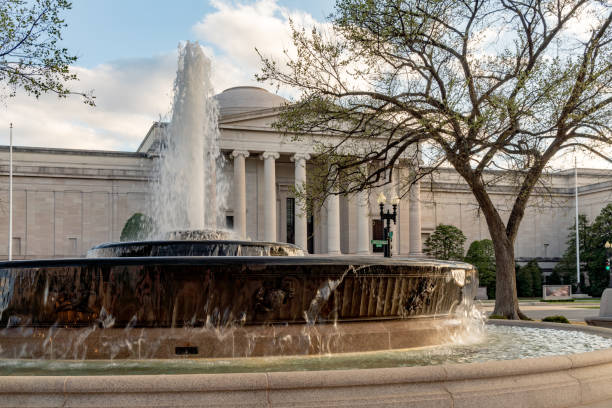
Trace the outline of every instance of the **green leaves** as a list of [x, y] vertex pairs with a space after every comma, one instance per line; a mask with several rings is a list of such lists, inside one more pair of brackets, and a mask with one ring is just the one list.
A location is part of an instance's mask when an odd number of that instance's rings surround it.
[[122, 230], [120, 237], [120, 241], [138, 241], [148, 239], [154, 228], [154, 222], [151, 217], [148, 216], [141, 213], [135, 213], [127, 220]]
[[466, 238], [462, 231], [458, 228], [451, 225], [439, 224], [431, 235], [427, 239], [424, 244], [424, 252], [428, 255], [440, 260], [463, 260], [464, 249], [464, 245]]
[[70, 72], [70, 66], [78, 59], [65, 48], [58, 46], [62, 39], [62, 31], [67, 26], [61, 15], [71, 8], [71, 3], [64, 0], [0, 0], [0, 81], [8, 85], [8, 96], [13, 97], [18, 89], [22, 89], [28, 94], [37, 98], [46, 93], [55, 93], [60, 99], [74, 93], [82, 96], [83, 102], [91, 106], [95, 105], [93, 93], [89, 92], [77, 92], [67, 87], [66, 83], [77, 80], [77, 75]]
[[[609, 274], [605, 269], [606, 251], [604, 246], [607, 241], [612, 243], [612, 204], [608, 204], [595, 219], [590, 225], [585, 215], [579, 215], [579, 229], [581, 272], [588, 275], [590, 286], [586, 288], [591, 295], [600, 296], [603, 290], [608, 286], [609, 280]], [[555, 268], [555, 272], [564, 283], [576, 283], [576, 250], [575, 227], [571, 226], [567, 242], [567, 248], [560, 261]]]

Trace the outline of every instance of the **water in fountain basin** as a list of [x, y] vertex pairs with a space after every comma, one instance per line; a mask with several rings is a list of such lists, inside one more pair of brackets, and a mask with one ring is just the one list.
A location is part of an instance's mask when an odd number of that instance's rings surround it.
[[0, 375], [64, 375], [181, 374], [325, 370], [356, 369], [415, 366], [478, 362], [571, 354], [604, 349], [612, 347], [612, 339], [584, 332], [524, 327], [489, 325], [484, 330], [486, 334], [479, 342], [470, 344], [455, 344], [417, 349], [389, 350], [370, 352], [334, 354], [311, 356], [259, 357], [232, 359], [221, 358], [213, 359], [133, 360], [121, 360], [75, 361], [6, 359], [0, 361]]
[[174, 96], [171, 122], [163, 128], [162, 141], [160, 145], [160, 158], [157, 162], [156, 174], [157, 180], [152, 186], [151, 214], [157, 225], [154, 234], [158, 239], [171, 231], [180, 230], [201, 230], [205, 228], [216, 228], [221, 210], [225, 205], [229, 189], [229, 184], [222, 170], [224, 160], [219, 150], [218, 107], [213, 97], [213, 89], [210, 76], [211, 62], [204, 54], [199, 44], [188, 42], [180, 48], [177, 74], [174, 86]]

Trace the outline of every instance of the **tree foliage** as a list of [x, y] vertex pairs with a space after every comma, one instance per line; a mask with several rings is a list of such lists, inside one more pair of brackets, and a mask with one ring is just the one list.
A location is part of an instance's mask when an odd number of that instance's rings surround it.
[[[495, 314], [517, 319], [521, 315], [517, 301], [514, 265], [514, 244], [527, 203], [552, 158], [570, 149], [580, 148], [607, 159], [604, 150], [611, 145], [612, 83], [611, 51], [612, 47], [612, 3], [595, 0], [467, 0], [338, 0], [330, 24], [321, 29], [293, 29], [294, 52], [288, 52], [285, 66], [263, 56], [260, 80], [301, 90], [300, 98], [284, 110], [275, 126], [298, 139], [303, 134], [320, 135], [317, 150], [328, 165], [320, 178], [310, 178], [311, 194], [345, 194], [397, 181], [402, 196], [414, 182], [443, 165], [451, 165], [470, 188], [486, 220], [495, 248], [497, 277]], [[498, 203], [490, 196], [491, 185], [504, 180], [515, 189], [508, 217], [502, 217]], [[574, 34], [575, 27], [586, 27], [584, 38]], [[588, 20], [588, 26], [577, 21], [582, 15]], [[492, 176], [493, 169], [505, 170]]]
[[77, 80], [77, 76], [70, 71], [70, 66], [78, 59], [61, 45], [62, 32], [67, 25], [61, 15], [71, 8], [71, 2], [64, 0], [0, 0], [0, 81], [6, 86], [10, 96], [15, 96], [17, 89], [22, 89], [28, 94], [37, 97], [45, 93], [53, 93], [62, 98], [75, 93], [82, 96], [85, 103], [94, 106], [94, 98], [91, 93], [76, 92], [67, 87], [66, 83]]
[[458, 228], [451, 225], [439, 224], [431, 235], [426, 240], [424, 244], [424, 253], [437, 259], [446, 260], [463, 260], [464, 249], [464, 245], [466, 238], [462, 231]]
[[480, 285], [487, 287], [487, 296], [490, 300], [495, 298], [495, 272], [496, 268], [495, 263], [495, 256], [493, 242], [489, 239], [484, 239], [482, 240], [478, 240], [471, 243], [464, 260], [477, 268], [478, 272]]
[[[612, 204], [608, 204], [595, 219], [591, 225], [585, 215], [579, 215], [579, 229], [581, 273], [589, 276], [589, 285], [580, 287], [592, 296], [600, 296], [609, 283], [609, 274], [605, 269], [606, 255], [605, 242], [612, 242]], [[559, 276], [562, 283], [571, 284], [576, 284], [576, 255], [575, 226], [571, 226], [567, 241], [567, 248], [560, 261], [555, 267], [555, 271]], [[581, 283], [584, 285], [584, 278]]]
[[[549, 277], [548, 282], [551, 284], [570, 284], [575, 285], [577, 281], [576, 276], [576, 242], [575, 225], [570, 225], [566, 243], [567, 247], [560, 260], [555, 267], [553, 272], [554, 276]], [[583, 214], [579, 214], [579, 225], [580, 253], [581, 263], [588, 263], [592, 247], [591, 240], [591, 236], [589, 224], [587, 217]]]
[[516, 263], [515, 269], [516, 273], [517, 291], [517, 295], [520, 297], [533, 297], [533, 286], [532, 275], [526, 266], [522, 267]]
[[538, 297], [542, 295], [542, 272], [536, 260], [532, 260], [522, 267], [516, 264], [516, 269], [517, 289], [519, 297]]
[[126, 222], [122, 230], [120, 237], [120, 241], [139, 241], [148, 238], [153, 231], [154, 227], [154, 222], [152, 218], [142, 213], [134, 213]]

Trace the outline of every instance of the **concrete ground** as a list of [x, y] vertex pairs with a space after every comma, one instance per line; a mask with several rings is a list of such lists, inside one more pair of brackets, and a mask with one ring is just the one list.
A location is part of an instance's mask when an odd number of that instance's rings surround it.
[[[562, 315], [572, 322], [584, 322], [585, 317], [590, 316], [599, 316], [599, 303], [576, 302], [572, 303], [557, 303], [535, 302], [520, 302], [520, 310], [533, 320], [540, 320], [545, 317], [556, 315]], [[491, 302], [483, 302], [480, 306], [483, 311], [488, 315], [493, 311], [494, 304]]]

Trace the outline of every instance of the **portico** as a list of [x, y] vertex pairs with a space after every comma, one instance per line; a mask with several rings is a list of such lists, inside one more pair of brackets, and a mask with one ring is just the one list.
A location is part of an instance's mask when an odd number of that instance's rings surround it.
[[[334, 195], [329, 197], [315, 214], [305, 214], [303, 202], [297, 199], [295, 191], [303, 192], [313, 152], [313, 143], [305, 136], [299, 139], [281, 134], [273, 126], [279, 107], [287, 101], [260, 88], [248, 87], [240, 87], [227, 90], [216, 96], [220, 106], [219, 126], [221, 133], [221, 148], [226, 157], [233, 162], [232, 191], [227, 213], [233, 220], [233, 227], [237, 235], [244, 239], [290, 242], [308, 250], [320, 254], [372, 254], [373, 220], [377, 218], [376, 203], [369, 198], [376, 196], [373, 192], [362, 192], [350, 197]], [[410, 254], [419, 255], [421, 250], [414, 252], [412, 248], [420, 248], [420, 233], [415, 230], [419, 222], [409, 223], [404, 221], [395, 234], [394, 253], [406, 255]], [[419, 204], [415, 197], [408, 206], [409, 197], [404, 197], [405, 205], [400, 206], [403, 218], [412, 220], [416, 215], [409, 216], [408, 211], [418, 211]], [[410, 231], [399, 231], [410, 226]], [[408, 239], [419, 242], [408, 243]]]
[[[376, 205], [369, 199], [376, 195], [366, 191], [357, 193], [350, 197], [335, 195], [329, 196], [318, 213], [310, 215], [305, 213], [303, 204], [296, 196], [295, 192], [299, 191], [304, 199], [304, 185], [306, 181], [311, 154], [303, 152], [290, 153], [266, 150], [261, 151], [241, 149], [228, 152], [233, 162], [233, 178], [231, 207], [227, 211], [233, 215], [233, 229], [241, 239], [291, 242], [307, 250], [309, 239], [315, 242], [313, 253], [336, 255], [345, 254], [354, 254], [365, 255], [372, 254], [372, 220], [378, 217]], [[413, 227], [401, 234], [399, 222], [394, 231], [394, 254], [420, 256], [420, 236]], [[399, 212], [404, 211], [403, 217], [411, 219], [409, 225], [419, 224], [411, 221], [415, 218], [414, 212], [420, 209], [419, 203], [406, 197], [403, 201], [411, 201], [409, 205], [399, 206]], [[419, 240], [411, 244], [400, 242], [401, 238]], [[247, 179], [254, 182], [261, 181], [261, 186], [248, 186]], [[355, 243], [342, 248], [342, 240]], [[309, 232], [309, 218], [311, 223], [319, 224]], [[347, 224], [341, 223], [341, 219], [350, 219]], [[410, 252], [403, 252], [401, 248], [410, 248]], [[256, 221], [249, 224], [249, 218]], [[254, 212], [257, 217], [249, 217]], [[339, 205], [341, 201], [345, 202], [344, 206]]]

